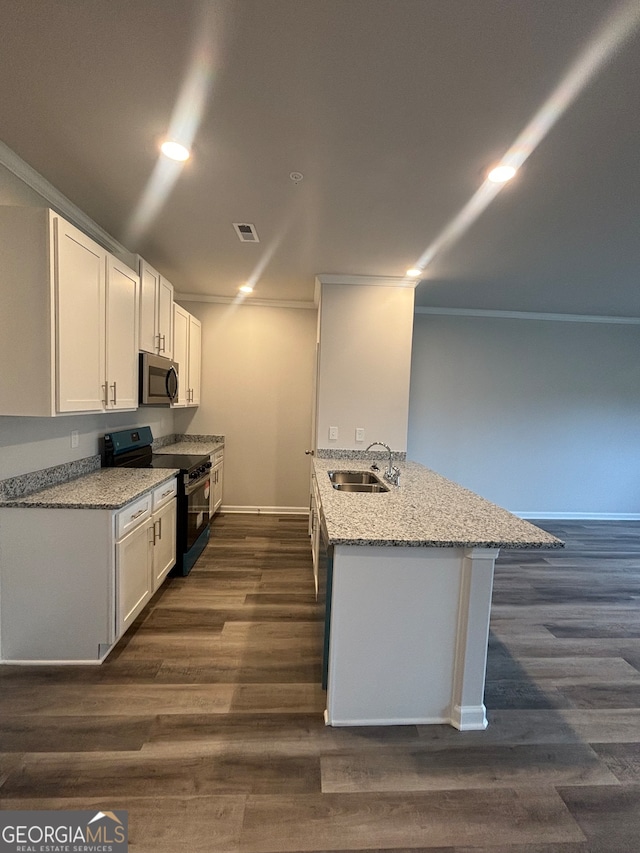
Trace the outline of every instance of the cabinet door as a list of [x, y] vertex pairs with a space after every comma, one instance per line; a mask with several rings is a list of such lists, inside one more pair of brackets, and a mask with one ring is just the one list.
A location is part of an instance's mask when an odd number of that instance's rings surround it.
[[201, 324], [199, 320], [191, 315], [189, 315], [189, 355], [188, 359], [189, 367], [189, 380], [190, 396], [188, 401], [188, 405], [200, 405], [201, 371]]
[[159, 345], [158, 353], [164, 357], [173, 358], [173, 300], [174, 290], [173, 285], [162, 276], [160, 276], [158, 287], [157, 312], [157, 320], [156, 320]]
[[177, 503], [174, 498], [157, 511], [152, 517], [154, 546], [153, 551], [153, 593], [157, 590], [170, 570], [176, 563], [176, 543]]
[[102, 411], [105, 398], [105, 251], [84, 234], [58, 216], [53, 227], [54, 242], [55, 320], [57, 385], [56, 408], [58, 412]]
[[151, 564], [153, 553], [152, 529], [147, 521], [136, 528], [116, 544], [116, 588], [118, 637], [125, 632], [151, 597]]
[[151, 353], [158, 353], [157, 315], [158, 311], [157, 304], [160, 287], [160, 274], [143, 260], [140, 261], [139, 336], [139, 349]]
[[189, 314], [180, 306], [174, 303], [173, 351], [174, 353], [174, 361], [178, 363], [179, 382], [178, 392], [178, 396], [174, 406], [187, 406], [189, 385], [188, 352], [189, 320]]
[[138, 276], [125, 265], [109, 254], [107, 261], [106, 320], [106, 362], [107, 408], [111, 410], [131, 410], [137, 408], [138, 400]]
[[215, 473], [215, 454], [211, 454], [210, 459], [212, 466], [210, 474], [209, 501], [209, 517], [212, 518], [215, 512]]
[[220, 507], [222, 503], [223, 470], [223, 462], [220, 460], [212, 471], [212, 478], [213, 510], [211, 514], [215, 513]]

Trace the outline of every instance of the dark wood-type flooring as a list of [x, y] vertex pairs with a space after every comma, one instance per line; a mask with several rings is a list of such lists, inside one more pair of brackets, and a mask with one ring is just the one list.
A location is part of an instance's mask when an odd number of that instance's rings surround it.
[[129, 810], [130, 850], [142, 853], [342, 851], [423, 850], [441, 853], [638, 853], [640, 842], [640, 523], [598, 522], [546, 523], [542, 526], [568, 541], [565, 552], [503, 552], [497, 564], [486, 696], [491, 726], [484, 732], [459, 733], [445, 725], [336, 729], [323, 726], [324, 695], [320, 687], [322, 616], [314, 600], [306, 519], [257, 516], [217, 516], [210, 545], [188, 578], [171, 577], [101, 667], [0, 667], [0, 808]]

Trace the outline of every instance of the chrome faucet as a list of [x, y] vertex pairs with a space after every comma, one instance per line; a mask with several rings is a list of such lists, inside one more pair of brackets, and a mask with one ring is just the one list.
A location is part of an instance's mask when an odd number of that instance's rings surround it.
[[379, 446], [383, 447], [388, 451], [389, 455], [388, 469], [384, 473], [384, 478], [393, 485], [398, 486], [399, 482], [400, 471], [398, 467], [392, 465], [392, 449], [385, 443], [376, 441], [370, 444], [366, 449], [366, 452], [375, 446]]

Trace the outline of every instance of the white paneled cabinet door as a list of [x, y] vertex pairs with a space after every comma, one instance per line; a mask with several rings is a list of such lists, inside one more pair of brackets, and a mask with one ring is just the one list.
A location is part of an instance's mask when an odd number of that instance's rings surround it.
[[56, 377], [57, 381], [56, 408], [58, 412], [102, 411], [104, 401], [105, 353], [105, 267], [106, 251], [75, 227], [58, 217], [53, 222], [56, 344]]
[[109, 254], [107, 261], [106, 316], [106, 382], [107, 386], [106, 407], [110, 410], [129, 410], [137, 408], [138, 396], [138, 367], [137, 362], [138, 340], [138, 277], [132, 270]]
[[174, 290], [173, 285], [166, 280], [163, 276], [160, 276], [158, 287], [157, 312], [158, 353], [164, 357], [173, 358], [173, 304]]
[[116, 575], [118, 611], [117, 620], [118, 636], [125, 632], [151, 597], [151, 563], [153, 556], [152, 528], [146, 523], [142, 523], [120, 541], [116, 543]]
[[199, 320], [191, 315], [189, 315], [189, 395], [187, 405], [200, 405], [201, 376], [201, 324]]
[[160, 274], [143, 260], [140, 260], [140, 302], [139, 325], [139, 348], [146, 352], [158, 354], [158, 337], [156, 329], [157, 323], [157, 297], [160, 285]]
[[157, 511], [152, 516], [154, 549], [153, 562], [153, 592], [157, 590], [176, 561], [176, 544], [177, 504], [175, 498]]
[[178, 385], [178, 396], [174, 406], [185, 407], [189, 398], [188, 354], [189, 324], [189, 314], [180, 306], [174, 303], [173, 310], [174, 317], [173, 336], [173, 359], [178, 365], [179, 380]]
[[223, 463], [221, 460], [215, 467], [212, 473], [213, 506], [213, 513], [218, 511], [222, 503], [223, 470]]

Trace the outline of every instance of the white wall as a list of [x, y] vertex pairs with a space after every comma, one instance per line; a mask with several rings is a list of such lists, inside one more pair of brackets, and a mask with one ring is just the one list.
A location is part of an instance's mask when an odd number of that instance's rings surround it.
[[[108, 432], [147, 424], [151, 425], [153, 436], [158, 437], [174, 433], [173, 412], [168, 409], [150, 407], [127, 413], [108, 413], [93, 415], [77, 415], [66, 417], [46, 418], [0, 417], [0, 480], [26, 473], [88, 457], [99, 452], [99, 438]], [[78, 430], [79, 445], [76, 449], [71, 447], [71, 430]]]
[[[406, 451], [414, 292], [412, 287], [338, 284], [322, 284], [320, 334], [320, 366], [318, 380], [318, 423], [317, 444], [318, 448], [365, 449], [372, 441], [384, 441], [395, 451]], [[338, 440], [329, 439], [330, 426], [338, 427]], [[356, 442], [355, 428], [364, 428], [364, 439]]]
[[309, 461], [303, 452], [310, 447], [313, 378], [316, 334], [316, 311], [304, 309], [252, 306], [246, 303], [234, 305], [184, 302], [184, 307], [202, 322], [202, 401], [197, 410], [175, 411], [176, 432], [226, 435], [223, 507], [258, 508], [309, 508]]
[[540, 518], [558, 516], [608, 517], [640, 514], [640, 327], [634, 325], [429, 315], [417, 314], [414, 326], [408, 456], [516, 513]]

